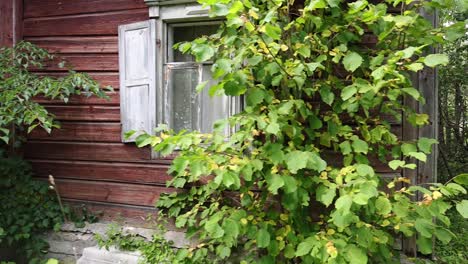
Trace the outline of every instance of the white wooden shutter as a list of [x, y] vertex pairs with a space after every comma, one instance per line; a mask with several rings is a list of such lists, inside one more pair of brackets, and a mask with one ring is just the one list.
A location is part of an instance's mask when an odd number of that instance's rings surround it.
[[145, 21], [119, 26], [119, 64], [120, 86], [120, 101], [122, 132], [122, 142], [131, 142], [135, 140], [136, 135], [129, 139], [125, 139], [124, 134], [130, 130], [141, 131], [152, 133], [156, 123], [156, 34], [155, 30], [156, 26], [154, 20]]

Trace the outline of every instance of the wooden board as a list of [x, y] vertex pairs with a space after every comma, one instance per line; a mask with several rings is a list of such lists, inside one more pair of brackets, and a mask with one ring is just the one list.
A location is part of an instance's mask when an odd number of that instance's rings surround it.
[[[30, 69], [33, 71], [42, 71], [40, 72], [49, 71], [66, 71], [70, 70], [81, 71], [118, 71], [118, 54], [59, 54], [55, 59], [51, 61], [46, 63], [44, 68], [39, 69], [35, 68]], [[59, 63], [65, 62], [65, 67], [59, 67]]]
[[43, 128], [35, 128], [28, 136], [29, 139], [59, 141], [74, 141], [97, 142], [121, 142], [121, 127], [120, 123], [99, 123], [91, 122], [93, 123], [83, 122], [60, 122], [61, 128], [59, 129], [53, 129], [51, 134], [48, 134]]
[[[110, 86], [115, 90], [119, 90], [120, 85], [118, 72], [103, 72], [87, 71], [86, 73], [92, 78], [101, 84], [101, 87], [105, 87]], [[36, 74], [55, 77], [58, 78], [63, 77], [68, 73], [60, 72], [43, 72], [37, 71]]]
[[84, 95], [74, 95], [70, 97], [68, 102], [64, 103], [62, 100], [56, 99], [51, 100], [42, 96], [38, 96], [34, 98], [34, 101], [40, 103], [40, 104], [55, 105], [61, 104], [62, 105], [110, 105], [119, 106], [120, 102], [119, 92], [107, 92], [108, 99], [100, 98], [96, 96], [92, 96], [88, 97]]
[[[138, 227], [154, 228], [154, 223], [147, 221], [149, 215], [153, 221], [157, 218], [157, 214], [158, 210], [153, 206], [140, 206], [111, 203], [101, 202], [94, 202], [72, 199], [64, 199], [65, 204], [71, 207], [77, 214], [83, 213], [83, 210], [98, 217], [100, 222], [116, 222], [127, 225]], [[167, 225], [166, 228], [174, 231], [173, 225]]]
[[0, 47], [6, 46], [10, 46], [13, 44], [14, 40], [14, 31], [13, 33], [14, 25], [13, 15], [14, 11], [14, 0], [3, 0], [1, 1], [0, 2]]
[[121, 182], [164, 185], [171, 178], [167, 173], [168, 165], [150, 164], [120, 163], [106, 162], [65, 161], [60, 160], [56, 161], [46, 160], [33, 160], [31, 161], [35, 175], [41, 177], [48, 177], [48, 175], [52, 175], [57, 178], [65, 178], [87, 180], [93, 180]]
[[49, 112], [55, 115], [57, 120], [62, 121], [109, 121], [120, 122], [120, 108], [116, 106], [93, 106], [95, 105], [87, 106], [76, 106], [69, 105], [65, 106], [48, 106], [46, 107]]
[[33, 37], [24, 39], [30, 42], [53, 53], [118, 53], [118, 41], [116, 36], [98, 36], [96, 37]]
[[61, 196], [66, 199], [75, 199], [87, 201], [91, 201], [117, 203], [123, 204], [134, 205], [153, 206], [162, 193], [171, 193], [175, 191], [175, 189], [158, 186], [150, 186], [146, 185], [114, 183], [93, 181], [82, 181], [63, 179], [56, 179], [55, 181]]
[[112, 143], [98, 143], [68, 142], [35, 141], [29, 141], [25, 146], [25, 156], [29, 159], [45, 159], [60, 160], [105, 161], [136, 162], [151, 162], [150, 157], [150, 148], [137, 148], [134, 144]]
[[34, 17], [65, 15], [109, 11], [124, 10], [140, 8], [145, 8], [146, 6], [143, 0], [24, 0], [25, 9], [24, 14], [25, 18]]
[[38, 36], [81, 36], [104, 35], [117, 35], [117, 30], [119, 25], [148, 20], [148, 11], [147, 7], [142, 9], [138, 9], [114, 12], [85, 14], [81, 15], [64, 16], [47, 18], [28, 18], [24, 20], [24, 24], [23, 33], [25, 37]]

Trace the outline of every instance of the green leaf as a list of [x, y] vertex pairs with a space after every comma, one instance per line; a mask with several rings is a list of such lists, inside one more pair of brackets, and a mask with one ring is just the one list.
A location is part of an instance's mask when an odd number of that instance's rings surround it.
[[249, 106], [254, 106], [260, 103], [264, 100], [265, 95], [265, 91], [261, 89], [257, 88], [253, 88], [249, 90], [248, 89], [247, 96], [246, 100]]
[[417, 63], [413, 63], [406, 66], [410, 71], [417, 72], [423, 69], [424, 67], [425, 66], [421, 63], [415, 62]]
[[286, 164], [288, 169], [291, 173], [296, 174], [298, 170], [305, 168], [306, 168], [308, 160], [307, 157], [307, 153], [305, 153], [301, 151], [292, 151], [285, 156]]
[[462, 201], [457, 203], [456, 205], [456, 209], [460, 214], [462, 217], [467, 218], [468, 218], [468, 200], [462, 200]]
[[432, 242], [432, 238], [429, 238], [421, 236], [416, 241], [418, 248], [419, 251], [424, 254], [428, 254], [432, 253], [432, 248], [433, 244]]
[[213, 15], [221, 17], [226, 15], [229, 14], [229, 10], [226, 4], [217, 3], [213, 5], [211, 5], [210, 11]]
[[225, 259], [227, 257], [231, 255], [231, 250], [230, 248], [223, 245], [219, 245], [216, 249], [216, 253], [221, 259]]
[[362, 153], [367, 154], [368, 150], [368, 144], [364, 141], [360, 139], [356, 138], [354, 140], [353, 138], [352, 146], [355, 152], [358, 153]]
[[272, 24], [267, 24], [265, 27], [265, 33], [270, 37], [275, 40], [279, 40], [281, 37], [281, 29], [279, 27], [271, 25]]
[[308, 10], [312, 11], [316, 9], [326, 8], [326, 2], [323, 0], [311, 0], [307, 6], [306, 6], [305, 10], [310, 11]]
[[349, 195], [345, 195], [338, 198], [335, 203], [335, 208], [340, 211], [344, 214], [347, 214], [350, 210], [353, 200], [351, 196]]
[[453, 180], [457, 183], [464, 186], [468, 186], [468, 173], [462, 173], [464, 174], [460, 174], [456, 176], [455, 176]]
[[334, 93], [331, 91], [330, 87], [326, 86], [322, 86], [324, 87], [321, 87], [319, 92], [321, 97], [322, 101], [329, 105], [332, 105], [333, 102], [335, 97]]
[[200, 43], [196, 43], [192, 45], [191, 51], [195, 56], [197, 62], [203, 62], [208, 60], [213, 57], [214, 53], [214, 49], [209, 45]]
[[347, 100], [356, 94], [357, 90], [356, 86], [352, 85], [351, 85], [344, 88], [341, 93], [341, 98], [345, 101]]
[[[233, 186], [236, 188], [240, 187], [240, 180], [238, 176], [234, 173], [230, 171], [227, 171], [223, 173], [222, 177], [222, 181], [225, 186], [229, 188], [229, 187]], [[192, 165], [193, 167], [193, 164]]]
[[295, 178], [291, 176], [287, 175], [283, 175], [285, 176], [282, 176], [284, 183], [284, 187], [285, 193], [292, 193], [296, 191], [298, 186], [298, 184]]
[[405, 161], [397, 160], [393, 160], [388, 163], [389, 167], [393, 170], [395, 170], [400, 167], [404, 166], [406, 163]]
[[367, 252], [362, 249], [358, 247], [351, 244], [347, 248], [347, 253], [346, 251], [347, 258], [349, 261], [349, 263], [358, 264], [367, 264], [368, 262], [368, 258], [366, 253]]
[[314, 245], [312, 242], [306, 239], [306, 240], [300, 243], [299, 244], [296, 250], [296, 251], [295, 255], [298, 257], [303, 256], [309, 253], [312, 249]]
[[447, 55], [445, 54], [431, 54], [424, 58], [424, 64], [429, 67], [434, 67], [440, 65], [447, 65], [449, 61], [449, 59]]
[[265, 248], [269, 246], [270, 242], [270, 234], [267, 229], [263, 228], [258, 231], [256, 239], [257, 241], [257, 246], [260, 248]]
[[421, 97], [420, 93], [417, 89], [413, 88], [402, 88], [401, 90], [405, 93], [409, 95], [415, 99], [415, 100], [419, 100]]
[[346, 70], [352, 72], [353, 72], [359, 67], [360, 67], [363, 61], [362, 57], [357, 53], [355, 52], [349, 52], [343, 59], [343, 64]]
[[415, 227], [418, 232], [423, 236], [429, 238], [431, 238], [433, 234], [434, 226], [433, 222], [430, 220], [421, 218], [417, 218], [415, 222]]
[[386, 215], [390, 213], [392, 209], [392, 206], [388, 198], [384, 197], [380, 196], [382, 197], [377, 198], [376, 203], [375, 201], [375, 206], [379, 214], [384, 215]]
[[53, 259], [48, 259], [46, 263], [47, 264], [59, 264], [59, 261], [56, 259], [55, 259], [51, 258]]
[[370, 166], [365, 164], [359, 164], [355, 166], [357, 167], [356, 168], [358, 175], [363, 176], [371, 176], [371, 177], [375, 175], [374, 169]]
[[280, 175], [276, 174], [272, 174], [271, 177], [267, 177], [268, 189], [272, 194], [276, 194], [278, 193], [277, 190], [285, 185], [283, 178]]
[[351, 153], [352, 152], [351, 145], [349, 141], [345, 141], [339, 144], [339, 146], [341, 151], [343, 155], [347, 155]]
[[326, 169], [327, 164], [319, 155], [318, 153], [312, 152], [306, 152], [306, 157], [308, 158], [307, 167], [307, 168], [315, 170], [319, 172], [320, 172]]
[[367, 194], [363, 193], [358, 193], [353, 196], [353, 202], [360, 205], [364, 205], [368, 204], [368, 201], [370, 197]]
[[438, 143], [438, 141], [434, 139], [430, 138], [429, 138], [422, 137], [418, 139], [417, 145], [420, 151], [421, 151], [427, 154], [430, 154], [432, 150], [432, 145]]
[[265, 131], [271, 134], [277, 135], [280, 132], [280, 128], [278, 123], [274, 122], [270, 123], [266, 128]]
[[444, 244], [448, 244], [454, 236], [453, 235], [450, 231], [444, 228], [437, 227], [435, 231], [435, 236]]
[[426, 162], [427, 158], [426, 154], [425, 154], [421, 152], [412, 152], [408, 153], [408, 156], [415, 158], [423, 162]]
[[336, 195], [336, 185], [334, 184], [332, 184], [329, 186], [320, 185], [317, 189], [316, 192], [316, 200], [322, 202], [327, 208], [332, 202]]
[[411, 143], [403, 143], [401, 146], [401, 148], [403, 155], [409, 155], [410, 152], [417, 152], [417, 149], [415, 145]]

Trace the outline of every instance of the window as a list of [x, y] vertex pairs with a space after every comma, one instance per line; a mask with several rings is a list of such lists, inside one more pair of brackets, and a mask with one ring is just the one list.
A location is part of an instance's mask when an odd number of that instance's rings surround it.
[[186, 54], [182, 54], [180, 51], [172, 49], [173, 45], [180, 42], [193, 40], [204, 35], [210, 35], [216, 32], [219, 23], [213, 22], [206, 22], [204, 23], [187, 23], [169, 24], [167, 27], [167, 43], [166, 62], [164, 66], [164, 75], [165, 79], [164, 86], [164, 121], [172, 128], [177, 131], [184, 130], [196, 130], [202, 132], [211, 132], [214, 121], [225, 118], [236, 112], [237, 103], [238, 99], [222, 95], [211, 97], [206, 89], [199, 93], [196, 90], [197, 85], [202, 82], [207, 82], [207, 88], [216, 83], [211, 76], [211, 70], [212, 63], [195, 63], [193, 56]]
[[[210, 97], [208, 87], [216, 83], [211, 76], [212, 63], [196, 63], [191, 55], [182, 53], [172, 48], [175, 43], [193, 40], [204, 35], [210, 35], [216, 32], [220, 21], [209, 21], [206, 12], [197, 5], [184, 5], [182, 6], [167, 6], [157, 9], [158, 13], [156, 19], [125, 25], [119, 27], [119, 54], [122, 134], [131, 130], [144, 131], [152, 133], [157, 124], [164, 123], [176, 131], [185, 130], [196, 130], [202, 132], [211, 132], [215, 121], [226, 118], [241, 109], [241, 99], [222, 95]], [[195, 90], [200, 82], [207, 82], [206, 88], [200, 94]], [[122, 136], [124, 142], [133, 142], [136, 135], [132, 138], [126, 139]], [[228, 127], [224, 133], [229, 134]]]

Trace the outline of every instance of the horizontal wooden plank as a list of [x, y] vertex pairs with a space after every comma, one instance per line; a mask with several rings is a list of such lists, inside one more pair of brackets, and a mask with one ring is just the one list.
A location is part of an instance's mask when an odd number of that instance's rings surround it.
[[57, 0], [24, 0], [24, 18], [35, 17], [65, 15], [86, 13], [90, 13], [110, 11], [134, 9], [146, 7], [144, 0], [75, 0], [71, 1]]
[[65, 16], [46, 18], [28, 18], [24, 20], [23, 34], [25, 37], [40, 36], [81, 36], [104, 35], [117, 35], [118, 26], [135, 22], [143, 21], [148, 19], [148, 10], [146, 7], [141, 9], [137, 9], [114, 12], [102, 13], [98, 13], [79, 15]]
[[150, 164], [120, 163], [112, 162], [97, 162], [75, 161], [64, 161], [60, 160], [56, 161], [46, 160], [31, 160], [35, 175], [41, 177], [47, 177], [48, 175], [52, 175], [56, 178], [65, 178], [85, 180], [94, 180], [120, 182], [148, 184], [154, 184], [165, 185], [166, 182], [172, 178], [167, 174], [168, 165]]
[[[87, 71], [86, 73], [92, 78], [98, 82], [100, 83], [101, 87], [105, 87], [110, 86], [115, 90], [119, 90], [119, 73], [117, 72], [97, 72]], [[39, 70], [36, 74], [55, 77], [58, 78], [63, 77], [68, 74], [64, 72], [41, 72]]]
[[[140, 206], [100, 202], [95, 202], [72, 199], [63, 199], [66, 205], [70, 206], [78, 215], [82, 215], [84, 210], [87, 214], [92, 214], [98, 217], [100, 222], [116, 222], [124, 221], [125, 224], [136, 227], [141, 227], [154, 228], [154, 223], [147, 220], [149, 215], [153, 219], [157, 219], [157, 214], [158, 210], [153, 206]], [[171, 230], [174, 230], [173, 225], [167, 225], [166, 227]]]
[[107, 161], [130, 162], [152, 162], [149, 148], [137, 148], [134, 144], [112, 143], [94, 143], [72, 142], [33, 141], [31, 140], [25, 144], [25, 156], [30, 159], [42, 159], [65, 160], [88, 161]]
[[48, 106], [46, 107], [49, 112], [55, 115], [57, 120], [62, 121], [109, 121], [120, 122], [120, 108], [116, 106], [93, 106], [95, 105], [87, 106], [78, 106], [69, 105], [65, 106]]
[[116, 183], [92, 181], [84, 181], [64, 179], [56, 179], [55, 181], [61, 196], [66, 199], [75, 199], [87, 201], [107, 202], [112, 203], [118, 203], [132, 205], [153, 206], [162, 193], [171, 193], [175, 191], [175, 189], [158, 186], [153, 186], [123, 183]]
[[29, 139], [59, 141], [75, 141], [98, 142], [121, 142], [121, 127], [120, 123], [101, 123], [71, 122], [60, 122], [60, 129], [53, 129], [50, 135], [43, 129], [38, 127], [31, 132], [28, 136]]
[[119, 106], [120, 102], [119, 92], [107, 92], [108, 99], [100, 98], [96, 96], [92, 96], [88, 97], [84, 95], [74, 95], [70, 97], [68, 102], [66, 103], [61, 100], [57, 99], [52, 100], [44, 97], [45, 96], [38, 96], [34, 98], [34, 101], [42, 104], [55, 105], [59, 104], [74, 105], [112, 105]]
[[[58, 71], [67, 72], [71, 69], [77, 71], [118, 71], [118, 54], [111, 53], [113, 54], [59, 54], [55, 59], [51, 61], [46, 63], [42, 69], [33, 68], [30, 70], [34, 71], [46, 72], [49, 71]], [[65, 62], [64, 67], [59, 67], [60, 62]]]
[[99, 36], [97, 37], [40, 37], [26, 38], [26, 40], [34, 44], [47, 50], [52, 53], [118, 53], [118, 41], [117, 36]]

